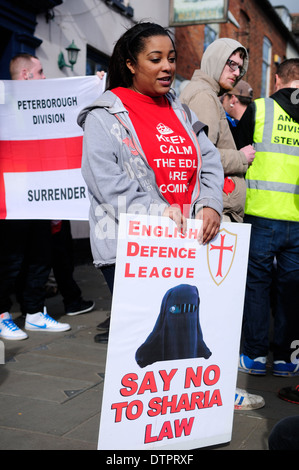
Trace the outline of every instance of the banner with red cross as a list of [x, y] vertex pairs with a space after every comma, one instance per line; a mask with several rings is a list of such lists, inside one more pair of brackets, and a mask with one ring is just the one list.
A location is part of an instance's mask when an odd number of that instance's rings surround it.
[[0, 219], [54, 219], [87, 220], [89, 205], [87, 189], [81, 173], [83, 130], [77, 123], [77, 117], [81, 109], [95, 101], [104, 90], [105, 81], [96, 76], [26, 81], [0, 81]]
[[158, 451], [183, 449], [190, 450], [229, 442], [232, 434], [235, 395], [250, 234], [250, 224], [223, 223], [217, 236], [208, 245], [201, 245], [198, 241], [201, 231], [201, 221], [188, 219], [186, 233], [182, 234], [170, 218], [127, 214], [121, 214], [110, 328], [98, 444], [98, 450], [143, 450]]

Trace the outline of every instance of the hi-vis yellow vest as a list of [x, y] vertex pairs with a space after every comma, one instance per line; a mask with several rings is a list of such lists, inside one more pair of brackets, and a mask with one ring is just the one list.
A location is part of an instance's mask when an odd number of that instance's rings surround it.
[[248, 169], [246, 175], [247, 190], [246, 195], [245, 214], [280, 220], [299, 221], [299, 123], [295, 121], [271, 98], [255, 100], [256, 110], [254, 137], [254, 145], [256, 149], [256, 155], [252, 165]]

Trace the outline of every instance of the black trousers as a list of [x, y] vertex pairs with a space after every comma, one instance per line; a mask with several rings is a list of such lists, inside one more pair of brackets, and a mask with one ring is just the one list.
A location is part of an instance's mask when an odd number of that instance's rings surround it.
[[[44, 220], [0, 220], [0, 313], [10, 311], [12, 305], [11, 294], [17, 290], [19, 291], [18, 299], [23, 313], [35, 313], [43, 310], [45, 299], [45, 286], [48, 279], [51, 268], [51, 228], [50, 221]], [[20, 289], [16, 288], [18, 284], [23, 287]]]
[[65, 307], [71, 307], [73, 303], [76, 303], [81, 297], [81, 290], [73, 278], [74, 266], [73, 245], [73, 241], [71, 231], [70, 221], [64, 219], [61, 223], [61, 227], [59, 231], [52, 235], [52, 256], [51, 260], [54, 274], [58, 288], [63, 298]]

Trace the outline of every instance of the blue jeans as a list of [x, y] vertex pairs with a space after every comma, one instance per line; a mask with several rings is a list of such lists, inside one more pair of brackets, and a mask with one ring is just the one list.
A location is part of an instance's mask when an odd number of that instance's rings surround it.
[[[243, 353], [253, 359], [260, 356], [267, 356], [269, 349], [269, 334], [271, 307], [274, 316], [273, 349], [274, 360], [283, 360], [291, 363], [291, 354], [294, 350], [290, 347], [293, 340], [299, 340], [299, 226], [299, 222], [292, 222], [255, 217], [246, 215], [243, 222], [252, 224], [244, 309], [243, 330]], [[271, 305], [271, 292], [273, 292], [273, 305]]]
[[100, 268], [108, 286], [111, 293], [112, 295], [113, 293], [114, 286], [115, 268], [115, 264], [111, 265], [102, 266], [101, 268]]

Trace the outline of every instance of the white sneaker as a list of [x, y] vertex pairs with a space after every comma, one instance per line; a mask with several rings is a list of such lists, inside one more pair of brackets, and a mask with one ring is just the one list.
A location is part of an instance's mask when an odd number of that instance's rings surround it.
[[25, 327], [26, 330], [35, 331], [58, 332], [62, 332], [71, 329], [70, 325], [66, 323], [61, 323], [55, 320], [47, 314], [47, 310], [44, 307], [44, 312], [40, 312], [33, 314], [26, 314]]
[[264, 398], [258, 395], [249, 394], [246, 390], [241, 390], [243, 389], [236, 388], [234, 407], [235, 410], [250, 410], [262, 408], [265, 404]]
[[28, 336], [28, 335], [17, 326], [12, 319], [12, 318], [9, 312], [5, 312], [1, 314], [0, 315], [0, 337], [1, 337], [8, 340], [23, 340], [29, 337]]

